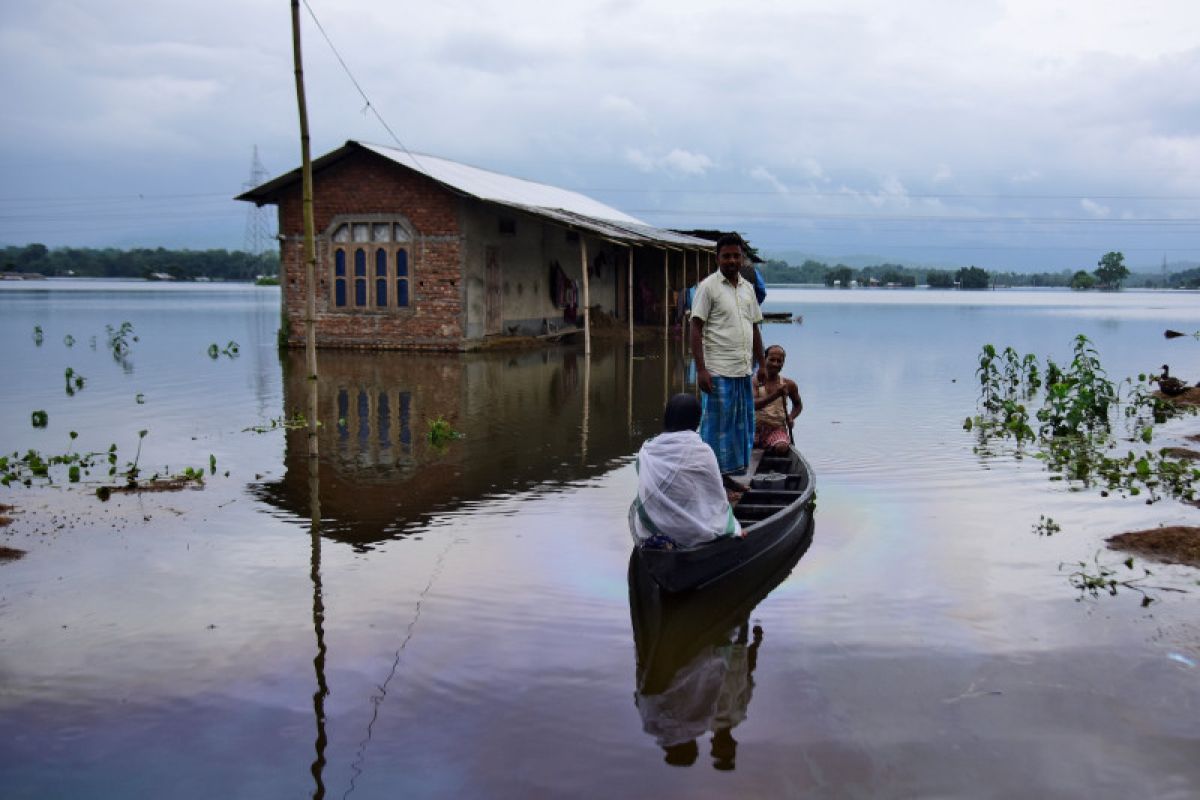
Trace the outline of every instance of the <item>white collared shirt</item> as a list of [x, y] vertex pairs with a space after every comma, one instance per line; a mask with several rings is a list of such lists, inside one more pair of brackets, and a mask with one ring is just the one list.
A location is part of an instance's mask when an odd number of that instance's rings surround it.
[[723, 377], [741, 378], [751, 374], [753, 366], [753, 326], [762, 322], [763, 318], [751, 283], [742, 277], [734, 287], [719, 270], [701, 281], [697, 288], [693, 302], [692, 316], [704, 322], [703, 341], [705, 366], [709, 372]]

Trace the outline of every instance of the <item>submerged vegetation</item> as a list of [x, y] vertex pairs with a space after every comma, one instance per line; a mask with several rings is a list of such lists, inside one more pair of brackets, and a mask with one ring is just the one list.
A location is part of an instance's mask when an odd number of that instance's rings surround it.
[[1005, 454], [1017, 458], [1031, 456], [1044, 462], [1055, 480], [1067, 481], [1074, 488], [1100, 488], [1102, 496], [1115, 491], [1130, 497], [1146, 494], [1148, 503], [1166, 496], [1195, 501], [1200, 472], [1189, 459], [1175, 456], [1170, 449], [1153, 449], [1154, 425], [1181, 413], [1194, 413], [1194, 407], [1179, 405], [1151, 391], [1152, 383], [1147, 374], [1117, 382], [1109, 378], [1091, 341], [1081, 335], [1074, 340], [1072, 362], [1063, 366], [1047, 358], [1043, 365], [1035, 355], [1021, 355], [1011, 348], [998, 351], [991, 343], [983, 347], [976, 373], [980, 383], [979, 414], [964, 421], [964, 427], [977, 433], [976, 452], [985, 458]]
[[[101, 484], [94, 492], [104, 501], [114, 492], [171, 490], [204, 483], [205, 471], [203, 467], [187, 467], [173, 475], [168, 467], [144, 478], [141, 462], [143, 441], [149, 433], [149, 429], [138, 430], [138, 441], [133, 457], [120, 467], [117, 444], [113, 443], [106, 450], [94, 452], [74, 452], [74, 444], [79, 435], [77, 431], [69, 431], [66, 451], [62, 453], [46, 453], [31, 447], [23, 453], [15, 450], [0, 457], [0, 485], [7, 487], [15, 484], [24, 486], [51, 485], [61, 482], [80, 483], [96, 472], [99, 480], [123, 479], [120, 485]], [[131, 322], [125, 321], [117, 325], [105, 325], [106, 348], [127, 373], [133, 370], [128, 357], [139, 339]], [[63, 374], [65, 392], [71, 398], [89, 383], [86, 378], [69, 365]], [[215, 358], [222, 354], [232, 359], [240, 355], [240, 345], [231, 339], [223, 349], [213, 343], [209, 353]], [[31, 427], [42, 430], [49, 427], [49, 415], [43, 408], [30, 412]], [[41, 325], [34, 325], [33, 337], [35, 345], [41, 347], [45, 340], [45, 332]], [[210, 453], [208, 463], [208, 475], [216, 475], [216, 457]], [[76, 338], [68, 332], [62, 340], [68, 349], [75, 344]], [[145, 405], [145, 395], [139, 391], [134, 398], [135, 405]], [[98, 349], [97, 336], [90, 338], [92, 350]], [[292, 427], [285, 422], [279, 427]]]
[[[984, 458], [1005, 455], [1019, 459], [1031, 456], [1044, 462], [1054, 481], [1066, 481], [1073, 489], [1098, 488], [1105, 498], [1114, 492], [1130, 498], [1145, 495], [1148, 504], [1167, 496], [1195, 503], [1200, 475], [1194, 461], [1175, 448], [1153, 448], [1155, 426], [1181, 413], [1196, 413], [1194, 406], [1180, 405], [1151, 391], [1155, 378], [1145, 374], [1115, 382], [1109, 378], [1091, 341], [1081, 334], [1074, 339], [1071, 362], [1062, 366], [1048, 357], [1044, 363], [1032, 354], [1023, 355], [1008, 347], [999, 352], [991, 343], [982, 348], [976, 373], [980, 383], [979, 414], [965, 419], [964, 428], [976, 434], [975, 452]], [[1098, 553], [1091, 562], [1077, 561], [1068, 572], [1068, 581], [1083, 598], [1117, 594], [1121, 587], [1141, 593], [1143, 607], [1157, 599], [1146, 590], [1183, 591], [1144, 585], [1151, 572], [1145, 568], [1136, 578], [1120, 574], [1118, 569], [1101, 563]], [[1041, 537], [1061, 533], [1061, 524], [1042, 514], [1032, 530]], [[1128, 570], [1134, 570], [1132, 557], [1123, 562]]]

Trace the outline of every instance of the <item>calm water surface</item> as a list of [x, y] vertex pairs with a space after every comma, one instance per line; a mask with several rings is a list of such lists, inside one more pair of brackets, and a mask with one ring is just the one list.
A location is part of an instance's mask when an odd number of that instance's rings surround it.
[[[630, 568], [625, 513], [635, 485], [631, 455], [657, 428], [665, 396], [689, 386], [680, 341], [598, 342], [590, 360], [577, 348], [437, 356], [322, 352], [320, 460], [310, 465], [303, 432], [251, 431], [308, 406], [302, 358], [276, 353], [277, 288], [59, 281], [0, 285], [5, 380], [0, 391], [0, 449], [63, 452], [74, 429], [79, 450], [117, 448], [124, 463], [146, 429], [139, 463], [151, 471], [218, 464], [203, 490], [96, 500], [87, 488], [0, 489], [0, 502], [18, 507], [0, 542], [28, 554], [0, 566], [0, 786], [5, 797], [344, 797], [1113, 796], [1194, 797], [1200, 784], [1200, 587], [1195, 569], [1153, 565], [1160, 601], [1144, 609], [1136, 592], [1080, 602], [1059, 564], [1093, 559], [1118, 567], [1123, 556], [1102, 550], [1107, 534], [1165, 523], [1195, 524], [1197, 510], [1171, 501], [1150, 505], [1050, 483], [1036, 461], [980, 460], [960, 424], [975, 408], [974, 368], [983, 342], [1068, 360], [1073, 335], [1088, 334], [1114, 377], [1172, 364], [1173, 374], [1200, 379], [1200, 348], [1193, 339], [1164, 340], [1162, 329], [1200, 330], [1200, 296], [1188, 293], [843, 291], [772, 289], [766, 309], [803, 314], [803, 324], [766, 326], [765, 339], [783, 344], [806, 403], [796, 437], [818, 472], [818, 507], [811, 546], [777, 574], [755, 576], [717, 601], [659, 607]], [[107, 352], [105, 326], [130, 321], [138, 338], [123, 361]], [[428, 422], [442, 416], [466, 436], [439, 450], [427, 441]], [[1171, 421], [1156, 441], [1181, 445], [1200, 421]], [[66, 366], [88, 379], [73, 398], [62, 390]], [[1041, 513], [1064, 528], [1050, 539], [1032, 533]], [[233, 340], [241, 355], [209, 359], [207, 346]], [[47, 429], [30, 426], [33, 409], [48, 411]]]

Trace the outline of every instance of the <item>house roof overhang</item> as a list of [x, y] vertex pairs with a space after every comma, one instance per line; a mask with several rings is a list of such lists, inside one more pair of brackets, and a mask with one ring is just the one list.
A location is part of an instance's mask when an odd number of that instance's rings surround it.
[[[314, 173], [358, 152], [370, 152], [431, 179], [455, 193], [520, 211], [627, 246], [647, 246], [691, 250], [711, 249], [712, 241], [676, 231], [657, 228], [580, 193], [479, 168], [430, 155], [350, 140], [341, 147], [314, 160], [312, 166]], [[299, 167], [239, 195], [235, 199], [254, 203], [259, 206], [278, 202], [279, 195], [302, 179]]]

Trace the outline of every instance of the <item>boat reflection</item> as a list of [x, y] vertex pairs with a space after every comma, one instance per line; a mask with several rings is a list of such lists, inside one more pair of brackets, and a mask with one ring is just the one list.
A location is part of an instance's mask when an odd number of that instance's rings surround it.
[[[322, 534], [360, 547], [413, 532], [428, 516], [478, 500], [523, 491], [539, 485], [566, 484], [598, 476], [634, 454], [645, 438], [658, 432], [665, 396], [685, 389], [682, 354], [659, 343], [639, 344], [632, 354], [624, 344], [600, 342], [589, 359], [572, 347], [514, 352], [425, 354], [339, 351], [322, 355], [318, 399]], [[299, 519], [309, 517], [309, 465], [305, 430], [287, 431], [284, 477], [251, 487], [255, 496]], [[284, 406], [286, 416], [306, 411], [308, 390], [302, 352], [285, 353]], [[463, 436], [438, 447], [429, 440], [429, 423], [441, 417]]]
[[753, 688], [753, 675], [764, 636], [761, 626], [750, 624], [750, 616], [759, 603], [787, 577], [811, 544], [814, 523], [812, 519], [791, 552], [776, 559], [767, 559], [705, 589], [682, 596], [663, 593], [641, 561], [637, 548], [631, 555], [628, 572], [630, 608], [637, 658], [635, 699], [645, 730], [663, 750], [665, 762], [679, 766], [691, 765], [700, 757], [700, 739], [711, 732], [710, 753], [714, 769], [735, 770], [737, 743], [732, 731], [745, 719]]

